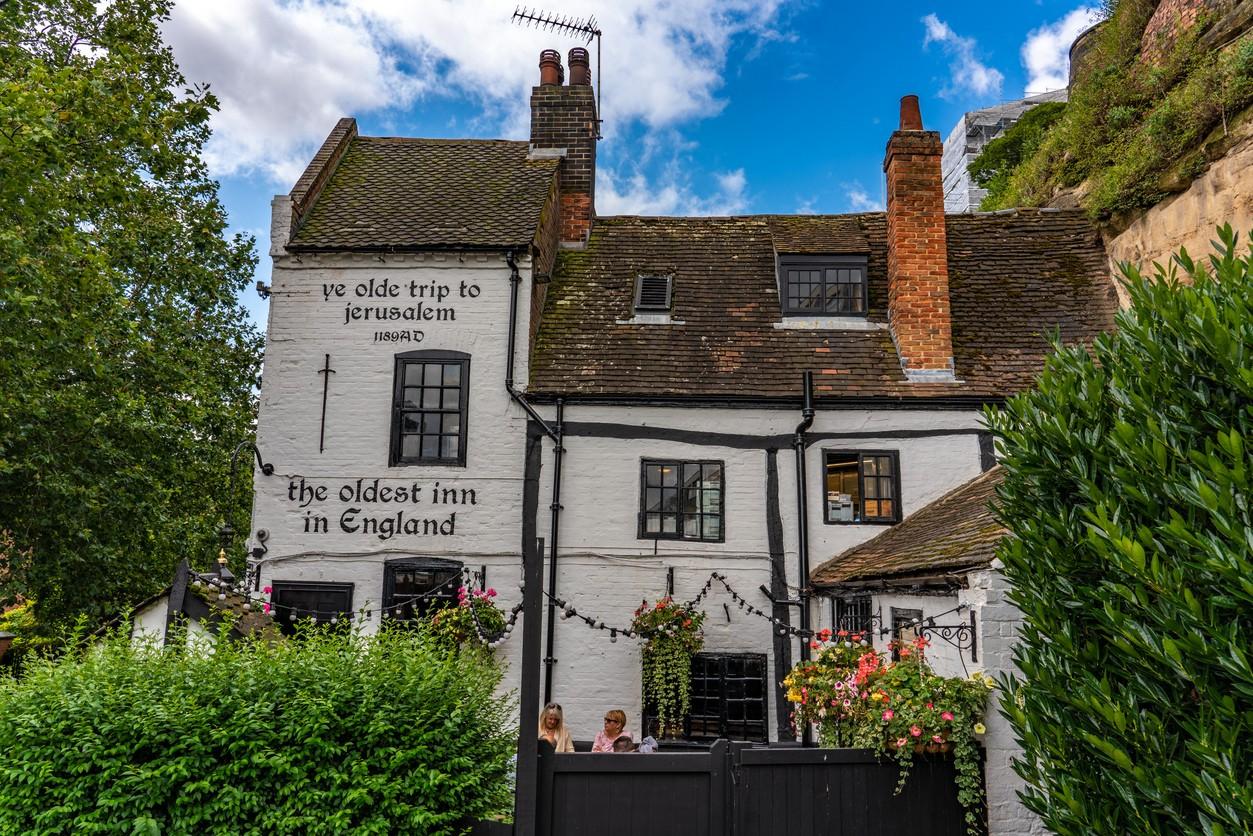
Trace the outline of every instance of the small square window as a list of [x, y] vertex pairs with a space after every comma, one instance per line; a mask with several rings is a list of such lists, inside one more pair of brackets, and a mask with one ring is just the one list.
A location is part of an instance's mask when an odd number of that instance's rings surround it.
[[297, 630], [297, 623], [306, 620], [328, 628], [332, 625], [340, 629], [347, 629], [351, 621], [353, 584], [316, 582], [274, 581], [271, 585], [271, 609], [276, 625], [284, 635], [294, 635]]
[[634, 308], [636, 312], [645, 313], [662, 313], [670, 311], [672, 299], [672, 276], [666, 275], [641, 275], [636, 278], [635, 299]]
[[823, 483], [824, 521], [829, 524], [850, 523], [894, 523], [900, 520], [900, 488], [897, 453], [893, 451], [828, 451], [823, 453], [824, 471]]
[[865, 256], [849, 255], [780, 255], [778, 261], [781, 307], [784, 315], [803, 316], [825, 315], [838, 316], [865, 316], [867, 312], [867, 260]]
[[724, 539], [723, 463], [719, 462], [644, 460], [642, 464], [638, 537], [645, 539], [678, 539], [720, 542]]
[[456, 605], [458, 588], [462, 585], [462, 565], [453, 561], [431, 558], [419, 560], [398, 560], [387, 563], [384, 572], [383, 608], [387, 611], [389, 619], [401, 623], [427, 616], [442, 608]]

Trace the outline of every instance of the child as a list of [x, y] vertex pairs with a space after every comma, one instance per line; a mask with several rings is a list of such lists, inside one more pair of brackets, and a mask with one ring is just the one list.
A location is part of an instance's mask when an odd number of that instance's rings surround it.
[[612, 751], [616, 753], [621, 752], [635, 752], [637, 748], [629, 736], [623, 735], [616, 738], [613, 742], [612, 747]]

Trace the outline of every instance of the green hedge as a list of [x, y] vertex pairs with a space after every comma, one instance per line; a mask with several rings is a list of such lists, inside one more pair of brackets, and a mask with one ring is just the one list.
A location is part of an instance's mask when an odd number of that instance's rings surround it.
[[1125, 267], [1132, 307], [1118, 316], [1117, 332], [1098, 339], [1091, 354], [1080, 348], [1061, 350], [1049, 361], [1037, 390], [1017, 397], [988, 419], [999, 440], [1006, 476], [1000, 495], [1002, 517], [1012, 533], [998, 552], [1025, 620], [1015, 659], [1022, 677], [1007, 681], [1003, 709], [1025, 751], [1016, 769], [1030, 785], [1024, 801], [1057, 834], [1240, 834], [1253, 823], [1253, 446], [1253, 264], [1228, 227], [1220, 231], [1221, 251], [1204, 270], [1182, 254], [1180, 260], [1192, 283], [1148, 279]]
[[501, 673], [484, 654], [445, 652], [421, 635], [388, 631], [375, 638], [311, 633], [298, 642], [217, 644], [211, 654], [134, 648], [120, 635], [56, 661], [33, 661], [21, 678], [0, 682], [0, 833], [266, 833], [454, 833], [465, 819], [494, 815], [510, 807], [509, 757], [516, 741], [511, 702], [493, 695]]

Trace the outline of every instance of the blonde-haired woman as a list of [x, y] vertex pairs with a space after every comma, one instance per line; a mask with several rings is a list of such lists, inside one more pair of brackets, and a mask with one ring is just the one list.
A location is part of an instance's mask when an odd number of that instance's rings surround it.
[[555, 752], [563, 753], [575, 751], [572, 739], [564, 722], [562, 707], [556, 703], [550, 702], [544, 706], [539, 719], [539, 737], [548, 741], [553, 745]]

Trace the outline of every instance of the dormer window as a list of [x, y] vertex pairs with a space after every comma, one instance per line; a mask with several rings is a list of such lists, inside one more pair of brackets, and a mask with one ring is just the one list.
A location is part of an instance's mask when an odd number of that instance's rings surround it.
[[865, 316], [868, 308], [866, 257], [857, 255], [780, 255], [778, 269], [781, 287], [780, 300], [783, 314], [787, 316]]
[[634, 309], [635, 313], [665, 313], [670, 311], [671, 306], [672, 276], [668, 275], [639, 275], [636, 280]]

